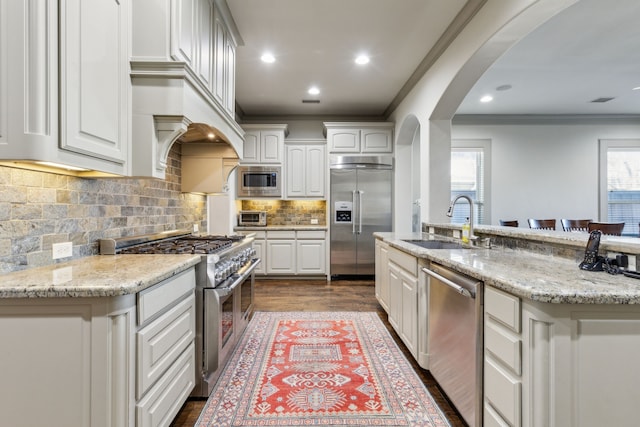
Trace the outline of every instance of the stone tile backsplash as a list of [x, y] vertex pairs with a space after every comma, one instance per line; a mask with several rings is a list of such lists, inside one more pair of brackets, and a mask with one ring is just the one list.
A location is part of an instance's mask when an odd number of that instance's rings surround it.
[[180, 144], [174, 144], [168, 158], [166, 180], [152, 179], [109, 178], [87, 179], [0, 166], [0, 273], [55, 263], [51, 253], [52, 243], [73, 241], [73, 258], [98, 254], [98, 239], [108, 237], [121, 237], [177, 229], [191, 230], [194, 223], [199, 224], [201, 230], [206, 230], [206, 196], [181, 192], [181, 167]]
[[318, 219], [318, 225], [326, 226], [326, 202], [323, 200], [256, 200], [242, 200], [242, 210], [263, 210], [267, 212], [267, 226], [306, 225], [311, 225], [311, 219]]

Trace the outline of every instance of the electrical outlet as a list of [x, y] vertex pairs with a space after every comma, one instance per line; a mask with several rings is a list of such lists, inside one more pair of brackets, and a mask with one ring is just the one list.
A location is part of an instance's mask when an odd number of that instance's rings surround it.
[[313, 225], [317, 225], [318, 223], [318, 219], [316, 218], [312, 218], [310, 222]]
[[196, 223], [194, 223], [193, 226], [193, 232], [194, 234], [199, 232], [199, 225]]
[[54, 243], [52, 246], [52, 259], [57, 259], [71, 257], [73, 254], [73, 249], [72, 242], [64, 242], [62, 243]]

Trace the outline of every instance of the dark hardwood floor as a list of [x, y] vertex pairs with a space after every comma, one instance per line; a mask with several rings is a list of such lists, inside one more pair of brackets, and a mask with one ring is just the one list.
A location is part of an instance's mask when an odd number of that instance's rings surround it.
[[[387, 321], [387, 315], [376, 300], [373, 281], [334, 281], [328, 282], [321, 280], [256, 280], [255, 311], [362, 311], [377, 312], [398, 345], [402, 350], [453, 427], [467, 426], [443, 395], [429, 372], [419, 367], [400, 339]], [[206, 402], [205, 400], [189, 400], [185, 404], [173, 422], [171, 427], [189, 427], [194, 426]]]

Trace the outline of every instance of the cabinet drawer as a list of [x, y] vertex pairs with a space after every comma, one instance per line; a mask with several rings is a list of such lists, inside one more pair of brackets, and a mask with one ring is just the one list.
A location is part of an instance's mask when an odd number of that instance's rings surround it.
[[297, 238], [300, 239], [325, 239], [325, 231], [323, 230], [305, 230], [303, 231], [297, 231]]
[[191, 392], [195, 384], [195, 353], [194, 344], [191, 344], [171, 367], [161, 379], [150, 391], [136, 406], [136, 427], [147, 427], [163, 425], [167, 425], [177, 414]]
[[485, 347], [495, 358], [499, 360], [511, 369], [516, 375], [521, 375], [521, 340], [511, 334], [499, 325], [492, 322], [485, 322]]
[[296, 235], [296, 234], [295, 230], [276, 230], [270, 231], [272, 230], [268, 231], [267, 232], [267, 239], [295, 239]]
[[150, 288], [144, 290], [137, 294], [138, 302], [138, 324], [141, 325], [156, 316], [173, 303], [195, 288], [195, 269], [191, 268], [180, 273], [176, 276], [169, 278]]
[[192, 294], [137, 333], [137, 349], [138, 353], [137, 362], [137, 397], [140, 398], [164, 373], [175, 361], [182, 352], [194, 341], [195, 333], [195, 296]]
[[[266, 237], [266, 231], [255, 231], [255, 239], [265, 239]], [[249, 234], [251, 233], [246, 233]]]
[[494, 362], [489, 358], [485, 358], [484, 386], [485, 400], [485, 405], [490, 404], [508, 424], [515, 427], [521, 425], [521, 382], [513, 377], [507, 372], [503, 370]]
[[393, 262], [407, 271], [414, 276], [418, 277], [418, 263], [416, 257], [401, 251], [394, 249], [389, 249], [389, 260]]
[[494, 319], [502, 323], [517, 333], [520, 333], [520, 321], [521, 313], [520, 300], [519, 298], [496, 289], [490, 287], [486, 287], [485, 292], [485, 312]]

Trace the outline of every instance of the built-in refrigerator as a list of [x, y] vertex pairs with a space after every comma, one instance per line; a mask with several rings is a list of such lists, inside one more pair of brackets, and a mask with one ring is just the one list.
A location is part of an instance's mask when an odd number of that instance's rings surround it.
[[393, 160], [392, 156], [345, 156], [331, 155], [330, 160], [330, 206], [331, 210], [330, 239], [330, 276], [373, 276], [375, 272], [375, 240], [372, 233], [392, 231], [392, 216], [391, 212], [392, 196]]

